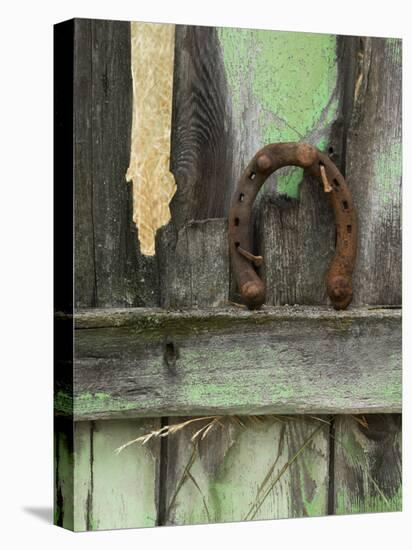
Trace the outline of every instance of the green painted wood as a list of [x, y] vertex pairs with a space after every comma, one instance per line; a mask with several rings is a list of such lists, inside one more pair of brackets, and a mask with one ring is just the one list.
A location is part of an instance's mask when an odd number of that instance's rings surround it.
[[240, 417], [243, 427], [230, 417], [221, 417], [204, 439], [195, 444], [191, 443], [191, 437], [206, 421], [194, 423], [168, 438], [167, 443], [166, 507], [165, 523], [169, 525], [181, 525], [202, 523], [326, 515], [327, 514], [329, 471], [329, 424], [314, 419], [293, 417], [289, 419], [265, 417], [259, 420]]
[[56, 405], [60, 413], [73, 410], [76, 420], [86, 419], [193, 414], [259, 414], [397, 412], [401, 406], [401, 310], [361, 308], [340, 312], [327, 308], [266, 307], [256, 313], [233, 307], [222, 309], [171, 311], [149, 309], [91, 310], [76, 315], [74, 400], [62, 389], [57, 393]]
[[157, 519], [158, 489], [158, 476], [160, 444], [158, 439], [145, 446], [137, 445], [130, 446], [119, 454], [115, 453], [116, 449], [127, 442], [160, 427], [160, 420], [116, 420], [100, 422], [79, 422], [75, 424], [74, 487], [74, 530], [78, 531], [138, 527], [147, 527], [156, 525]]
[[[349, 121], [346, 156], [346, 179], [352, 190], [358, 212], [359, 232], [359, 252], [353, 279], [354, 304], [400, 304], [402, 299], [402, 264], [401, 207], [402, 153], [401, 149], [402, 129], [402, 41], [398, 39], [361, 38], [358, 45], [356, 82], [353, 92], [353, 111]], [[350, 513], [401, 510], [401, 434], [400, 417], [396, 415], [376, 416], [368, 418], [369, 429], [364, 429], [349, 418], [342, 417], [337, 421], [336, 436], [344, 441], [344, 447], [337, 445], [335, 456], [335, 513]]]
[[[343, 111], [346, 84], [352, 81], [350, 56], [353, 46], [353, 38], [339, 38], [334, 35], [250, 30], [246, 29], [218, 29], [231, 98], [235, 131], [234, 172], [232, 188], [249, 161], [260, 148], [269, 143], [287, 141], [306, 141], [329, 153], [337, 164], [341, 166], [344, 131]], [[263, 256], [265, 262], [260, 272], [267, 285], [266, 300], [267, 304], [327, 304], [326, 288], [322, 283], [334, 251], [335, 231], [333, 216], [328, 201], [318, 183], [303, 174], [303, 169], [287, 166], [269, 178], [255, 201], [254, 216], [256, 226], [254, 251]]]
[[367, 415], [363, 424], [354, 418], [341, 416], [336, 421], [334, 433], [334, 514], [344, 514], [368, 512], [402, 511], [402, 478], [401, 415]]
[[[237, 167], [237, 178], [258, 149], [269, 143], [281, 141], [307, 141], [323, 149], [329, 145], [330, 131], [339, 114], [341, 92], [338, 86], [338, 68], [336, 36], [324, 34], [285, 32], [249, 29], [218, 28], [218, 33], [228, 85], [237, 141], [233, 162]], [[294, 198], [298, 198], [298, 187], [303, 174], [301, 169], [292, 168], [277, 177], [277, 191]], [[265, 185], [273, 191], [273, 183]]]
[[[395, 311], [338, 314], [331, 312], [309, 317], [309, 325], [317, 325], [315, 343], [298, 310], [286, 320], [264, 310], [261, 316], [235, 309], [231, 315], [215, 312], [219, 323], [196, 315], [154, 311], [142, 319], [135, 312], [88, 312], [77, 317], [80, 355], [76, 364], [76, 417], [93, 421], [76, 423], [73, 456], [69, 431], [56, 436], [56, 515], [58, 524], [77, 530], [240, 519], [246, 518], [267, 470], [280, 454], [271, 478], [282, 473], [254, 518], [325, 515], [328, 483], [333, 495], [335, 513], [399, 507], [400, 432], [393, 416], [382, 417], [371, 433], [360, 435], [347, 417], [336, 418], [334, 438], [328, 439], [329, 426], [325, 423], [285, 472], [284, 466], [310, 437], [318, 421], [304, 417], [282, 424], [267, 418], [263, 424], [211, 432], [199, 446], [199, 453], [176, 499], [172, 498], [191, 453], [189, 435], [182, 431], [163, 446], [161, 474], [159, 441], [150, 449], [135, 444], [116, 457], [111, 451], [131, 438], [159, 426], [161, 420], [94, 420], [139, 415], [147, 402], [146, 414], [193, 414], [207, 412], [244, 412], [275, 411], [268, 389], [275, 388], [279, 411], [356, 412], [400, 410], [400, 313]], [[241, 171], [258, 148], [273, 140], [306, 140], [331, 153], [340, 168], [348, 167], [348, 181], [361, 208], [362, 243], [356, 284], [355, 303], [400, 303], [399, 163], [400, 125], [400, 41], [359, 40], [322, 35], [178, 26], [176, 56], [171, 164], [179, 186], [171, 209], [174, 234], [157, 249], [157, 259], [146, 260], [139, 253], [131, 213], [131, 191], [123, 181], [128, 159], [131, 106], [128, 23], [77, 20], [77, 111], [75, 143], [76, 179], [76, 306], [159, 305], [159, 286], [163, 293], [162, 305], [208, 306], [214, 274], [213, 251], [201, 219], [226, 215], [229, 196]], [[320, 190], [295, 169], [286, 169], [268, 181], [256, 205], [256, 250], [264, 254], [269, 303], [325, 303], [323, 275], [334, 246], [333, 220]], [[74, 404], [65, 382], [55, 397], [59, 412], [70, 413]], [[225, 261], [218, 268], [219, 298], [228, 296]], [[339, 449], [337, 441], [340, 436], [355, 449], [355, 464]], [[224, 235], [216, 233], [216, 253], [223, 251]], [[60, 364], [63, 383], [70, 376], [68, 363]], [[333, 479], [328, 481], [329, 446], [334, 448], [331, 460]], [[326, 387], [320, 409], [317, 391]]]
[[54, 429], [54, 524], [73, 531], [74, 523], [74, 497], [75, 493], [74, 480], [73, 438], [73, 427], [71, 419], [56, 419]]

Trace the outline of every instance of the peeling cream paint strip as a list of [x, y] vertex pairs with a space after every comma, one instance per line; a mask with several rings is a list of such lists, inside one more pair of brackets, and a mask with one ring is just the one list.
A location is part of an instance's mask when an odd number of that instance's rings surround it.
[[155, 255], [155, 235], [158, 228], [168, 223], [170, 216], [169, 204], [176, 190], [174, 177], [169, 169], [172, 102], [175, 26], [170, 24], [160, 24], [131, 22], [131, 64], [133, 83], [133, 112], [130, 161], [125, 180], [133, 182], [133, 219], [137, 226], [141, 253], [147, 255]]

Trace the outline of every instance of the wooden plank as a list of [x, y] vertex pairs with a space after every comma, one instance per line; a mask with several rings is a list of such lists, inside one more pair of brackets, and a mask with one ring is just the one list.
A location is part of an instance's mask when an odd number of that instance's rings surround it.
[[93, 189], [93, 169], [92, 165], [94, 137], [92, 131], [92, 118], [93, 98], [92, 93], [93, 79], [92, 56], [92, 22], [88, 20], [75, 20], [74, 27], [75, 31], [74, 72], [73, 86], [74, 90], [74, 191], [75, 210], [74, 249], [75, 307], [94, 307], [97, 303], [96, 273], [94, 248]]
[[93, 422], [78, 422], [73, 424], [74, 440], [74, 519], [73, 530], [77, 532], [84, 531], [92, 529], [91, 512], [93, 485], [93, 479], [91, 473], [91, 460], [93, 443], [92, 438], [93, 431], [92, 430]]
[[399, 412], [401, 405], [401, 315], [399, 310], [359, 308], [338, 313], [329, 308], [272, 307], [253, 312], [233, 308], [172, 312], [150, 309], [91, 311], [76, 315], [74, 401], [60, 387], [56, 399], [56, 409], [62, 413], [74, 406], [75, 419], [84, 419], [193, 414], [262, 414]]
[[364, 425], [351, 416], [341, 416], [336, 421], [334, 435], [334, 514], [344, 514], [370, 512], [401, 511], [402, 507], [402, 482], [401, 415], [366, 415]]
[[75, 20], [76, 59], [75, 78], [76, 111], [75, 126], [75, 183], [76, 205], [75, 291], [77, 307], [158, 305], [158, 287], [157, 264], [154, 259], [140, 254], [135, 226], [133, 222], [132, 191], [125, 179], [130, 153], [130, 140], [132, 113], [132, 84], [130, 62], [130, 25], [126, 22], [83, 20]]
[[354, 110], [349, 130], [346, 159], [347, 169], [346, 174], [348, 183], [351, 187], [358, 211], [359, 223], [359, 255], [354, 275], [354, 304], [400, 304], [402, 299], [401, 274], [401, 195], [402, 155], [401, 134], [402, 130], [401, 39], [363, 38], [359, 54], [359, 66], [355, 91]]
[[191, 220], [221, 217], [227, 213], [230, 197], [230, 182], [232, 178], [232, 152], [231, 115], [226, 82], [216, 28], [177, 25], [175, 33], [175, 64], [173, 90], [173, 103], [171, 169], [176, 179], [177, 190], [170, 204], [173, 223], [177, 231]]
[[54, 425], [54, 524], [73, 531], [74, 523], [74, 471], [73, 448], [73, 425], [71, 419], [61, 418], [56, 418]]
[[[246, 427], [242, 427], [231, 417], [220, 417], [205, 439], [193, 444], [190, 439], [200, 427], [205, 426], [207, 421], [196, 422], [167, 438], [167, 459], [165, 524], [178, 525], [232, 521], [325, 515], [327, 511], [329, 471], [329, 425], [314, 419], [294, 417], [289, 419], [266, 417], [259, 420], [251, 418], [238, 418]], [[185, 419], [177, 418], [173, 423]]]
[[[359, 231], [359, 251], [353, 282], [355, 304], [401, 304], [401, 183], [402, 169], [401, 146], [401, 104], [402, 100], [401, 71], [401, 39], [362, 38], [359, 42], [357, 75], [353, 95], [353, 111], [348, 131], [346, 158], [346, 178], [351, 188], [358, 211]], [[367, 417], [368, 428], [364, 428], [350, 418], [342, 417], [337, 420], [334, 467], [335, 473], [335, 514], [362, 512], [389, 511], [401, 509], [401, 434], [400, 417], [396, 415]]]
[[158, 475], [160, 443], [157, 439], [145, 446], [137, 445], [130, 446], [119, 454], [115, 454], [115, 449], [133, 439], [152, 430], [160, 427], [160, 420], [120, 420], [108, 421], [101, 422], [81, 422], [75, 424], [75, 483], [74, 530], [76, 531], [155, 526], [157, 519], [158, 485]]
[[[219, 29], [219, 35], [232, 103], [236, 147], [234, 152], [235, 182], [258, 149], [269, 143], [283, 141], [306, 141], [328, 152], [339, 165], [342, 158], [342, 138], [344, 134], [343, 109], [346, 82], [351, 81], [351, 67], [348, 60], [353, 47], [353, 38], [339, 39], [335, 36], [304, 33], [263, 31], [243, 29]], [[318, 183], [304, 175], [302, 169], [290, 167], [281, 170], [267, 180], [254, 205], [254, 216], [256, 224], [254, 251], [265, 258], [261, 273], [267, 284], [266, 304], [327, 304], [327, 296], [323, 280], [334, 251], [335, 231], [333, 216], [327, 200]]]
[[209, 219], [195, 222], [190, 222], [184, 226], [176, 233], [172, 222], [158, 231], [156, 247], [159, 265], [159, 277], [162, 282], [160, 290], [160, 304], [166, 308], [195, 307], [216, 307], [227, 303], [229, 296], [229, 264], [227, 234], [227, 219]]

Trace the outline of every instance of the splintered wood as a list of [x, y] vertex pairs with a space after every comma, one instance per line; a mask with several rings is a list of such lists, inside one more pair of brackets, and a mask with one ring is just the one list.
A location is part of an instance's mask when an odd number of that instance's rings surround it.
[[168, 223], [170, 216], [169, 204], [176, 190], [175, 180], [169, 169], [174, 51], [175, 26], [168, 24], [158, 24], [131, 22], [131, 64], [133, 83], [133, 113], [130, 160], [125, 180], [133, 182], [133, 220], [137, 226], [141, 253], [147, 255], [155, 255], [155, 235], [158, 228]]

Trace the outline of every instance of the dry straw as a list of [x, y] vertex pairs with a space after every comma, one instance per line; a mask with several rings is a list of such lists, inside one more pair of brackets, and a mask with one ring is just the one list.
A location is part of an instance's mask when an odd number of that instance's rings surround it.
[[[288, 422], [303, 418], [298, 416], [281, 416], [271, 415], [249, 416], [242, 417], [234, 415], [232, 416], [208, 416], [198, 417], [174, 424], [164, 426], [158, 430], [154, 430], [135, 439], [128, 441], [114, 451], [118, 454], [131, 445], [138, 443], [144, 445], [154, 439], [172, 436], [180, 432], [186, 428], [196, 423], [203, 422], [200, 428], [196, 430], [190, 439], [193, 446], [191, 454], [167, 506], [165, 517], [167, 521], [181, 489], [187, 480], [191, 481], [200, 493], [207, 518], [211, 521], [211, 515], [207, 505], [207, 500], [191, 471], [198, 455], [199, 442], [205, 439], [215, 428], [226, 429], [234, 425], [243, 429], [248, 426], [263, 424], [270, 418], [283, 424], [280, 434], [279, 449], [282, 448]], [[352, 460], [350, 449], [329, 430], [334, 417], [327, 419], [309, 415], [306, 417], [317, 421], [317, 425], [294, 454], [277, 470], [278, 463], [281, 453], [279, 451], [257, 490], [256, 494], [243, 520], [251, 520], [255, 518], [267, 498], [284, 475], [301, 456], [317, 435], [324, 428], [337, 444], [341, 445], [348, 457]], [[366, 469], [366, 475], [384, 501], [388, 504], [387, 499], [376, 482]], [[365, 416], [352, 416], [363, 427], [367, 429], [368, 425]]]

